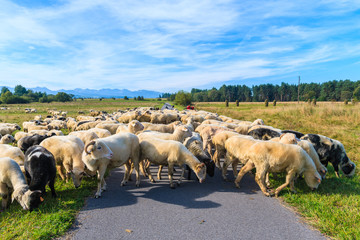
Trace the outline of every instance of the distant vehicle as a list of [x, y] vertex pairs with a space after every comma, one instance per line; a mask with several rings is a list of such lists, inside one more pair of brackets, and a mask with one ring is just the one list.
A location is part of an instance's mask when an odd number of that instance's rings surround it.
[[186, 109], [190, 110], [194, 110], [194, 106], [192, 106], [188, 105]]

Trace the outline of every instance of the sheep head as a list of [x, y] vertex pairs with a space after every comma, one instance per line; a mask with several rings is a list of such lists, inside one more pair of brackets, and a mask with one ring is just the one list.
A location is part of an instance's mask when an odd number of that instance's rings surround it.
[[24, 210], [29, 210], [31, 211], [39, 206], [43, 200], [43, 199], [41, 196], [41, 191], [39, 190], [32, 191], [27, 188], [22, 188], [15, 190], [12, 195], [12, 201], [17, 200]]
[[317, 189], [317, 188], [321, 182], [321, 178], [320, 174], [316, 171], [305, 171], [304, 174], [305, 181], [308, 186], [313, 190]]
[[107, 145], [101, 141], [96, 141], [92, 140], [94, 141], [89, 142], [84, 148], [82, 159], [88, 169], [92, 171], [96, 171], [97, 169], [97, 163], [96, 163], [98, 159], [111, 159], [113, 155], [113, 153]]
[[206, 167], [204, 163], [198, 163], [195, 167], [194, 171], [198, 178], [201, 184], [205, 179], [206, 177]]

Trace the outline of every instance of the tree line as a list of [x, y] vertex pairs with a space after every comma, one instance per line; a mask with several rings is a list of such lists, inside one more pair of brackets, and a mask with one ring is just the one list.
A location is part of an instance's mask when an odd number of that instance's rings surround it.
[[1, 88], [0, 103], [11, 104], [21, 103], [40, 102], [46, 103], [53, 102], [64, 102], [73, 101], [74, 95], [65, 93], [63, 92], [59, 92], [55, 95], [49, 94], [49, 95], [44, 92], [35, 92], [29, 89], [27, 89], [21, 85], [17, 85], [14, 89], [14, 93], [13, 93], [6, 87]]
[[256, 85], [251, 87], [244, 85], [224, 85], [217, 89], [215, 88], [202, 90], [193, 88], [190, 93], [185, 93], [188, 96], [184, 96], [184, 90], [173, 94], [165, 93], [161, 96], [169, 99], [167, 100], [175, 101], [178, 93], [181, 97], [182, 100], [184, 98], [188, 100], [184, 105], [189, 104], [189, 96], [191, 97], [191, 101], [198, 102], [219, 102], [227, 100], [233, 102], [237, 100], [241, 102], [262, 102], [266, 100], [271, 101], [298, 101], [298, 89], [299, 91], [299, 101], [306, 101], [315, 99], [317, 101], [342, 101], [354, 99], [360, 101], [360, 80], [356, 81], [346, 80], [334, 80], [322, 83], [303, 83], [298, 86], [294, 84], [281, 83], [281, 85], [265, 84]]

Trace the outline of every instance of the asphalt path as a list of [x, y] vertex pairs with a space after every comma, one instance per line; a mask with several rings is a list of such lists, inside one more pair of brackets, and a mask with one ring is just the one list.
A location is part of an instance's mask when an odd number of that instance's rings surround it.
[[[327, 239], [317, 231], [307, 225], [291, 210], [283, 206], [278, 199], [264, 196], [255, 182], [252, 174], [245, 175], [241, 183], [241, 189], [237, 189], [232, 182], [223, 181], [219, 170], [217, 169], [214, 177], [207, 177], [204, 183], [199, 183], [193, 173], [192, 180], [187, 180], [175, 189], [170, 189], [166, 168], [163, 169], [162, 180], [152, 184], [142, 176], [141, 186], [137, 188], [134, 181], [129, 182], [125, 187], [119, 186], [123, 176], [123, 169], [119, 168], [111, 171], [111, 176], [107, 178], [107, 191], [103, 192], [101, 198], [97, 199], [92, 197], [88, 199], [86, 205], [79, 214], [75, 225], [63, 239], [89, 240], [94, 239], [144, 239], [148, 240], [157, 239], [194, 239], [198, 240], [207, 239], [296, 239]], [[233, 179], [232, 172], [229, 168], [228, 174], [229, 179]], [[177, 179], [181, 171], [177, 170], [173, 179]], [[152, 172], [156, 177], [156, 169], [152, 167]]]

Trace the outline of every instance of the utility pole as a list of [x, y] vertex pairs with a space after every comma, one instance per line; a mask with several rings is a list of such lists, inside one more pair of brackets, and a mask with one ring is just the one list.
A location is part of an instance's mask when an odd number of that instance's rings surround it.
[[300, 89], [300, 77], [299, 75], [298, 84], [298, 103], [299, 105], [299, 101]]

